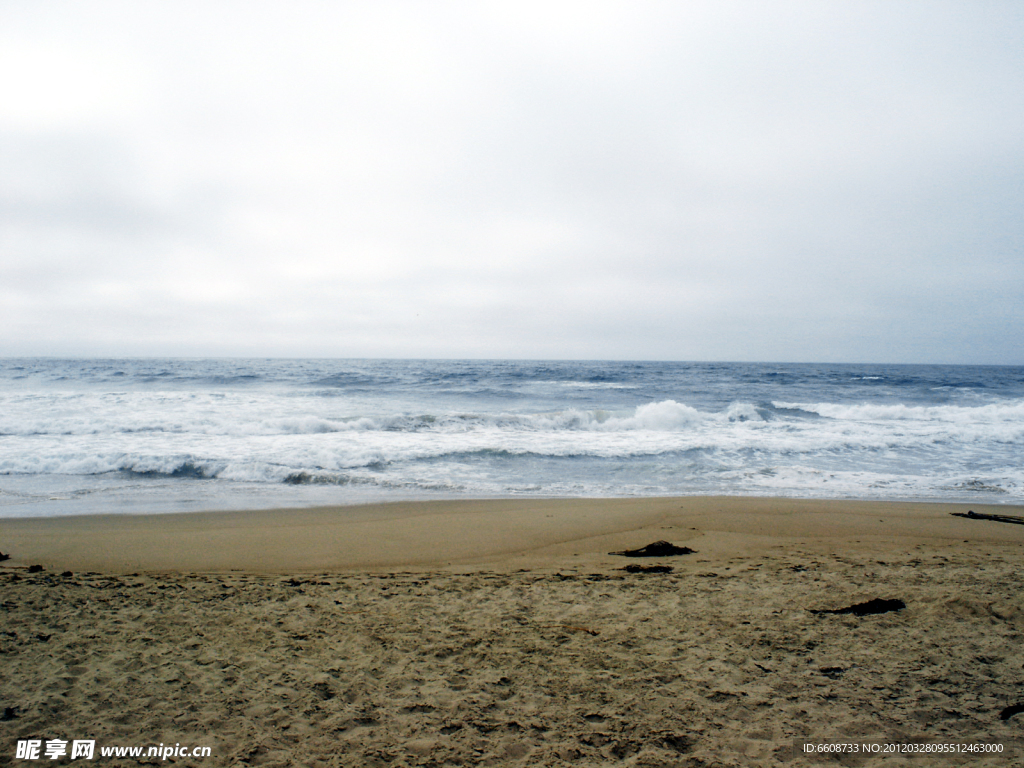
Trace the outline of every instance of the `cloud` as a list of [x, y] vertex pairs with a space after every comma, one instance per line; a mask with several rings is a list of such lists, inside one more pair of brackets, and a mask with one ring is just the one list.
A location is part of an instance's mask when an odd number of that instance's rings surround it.
[[1024, 74], [1019, 46], [1024, 14], [1014, 3], [864, 3], [843, 7], [806, 3], [566, 3], [499, 5], [467, 3], [179, 3], [173, 7], [107, 2], [6, 4], [0, 37], [0, 292], [4, 325], [13, 329], [0, 354], [221, 354], [1020, 362], [1022, 145]]

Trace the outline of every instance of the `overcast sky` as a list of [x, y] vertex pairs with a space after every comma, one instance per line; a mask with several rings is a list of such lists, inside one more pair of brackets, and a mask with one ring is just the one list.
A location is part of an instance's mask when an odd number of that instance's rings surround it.
[[1003, 363], [1024, 365], [1024, 2], [1008, 2], [542, 2], [245, 2], [0, 0], [0, 355], [225, 355]]

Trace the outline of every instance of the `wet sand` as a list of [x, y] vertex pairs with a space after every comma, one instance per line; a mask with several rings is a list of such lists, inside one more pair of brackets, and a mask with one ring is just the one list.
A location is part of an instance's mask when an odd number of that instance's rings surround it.
[[[17, 739], [96, 739], [98, 746], [209, 745], [209, 759], [149, 758], [152, 764], [255, 766], [629, 765], [634, 766], [859, 765], [1013, 765], [1024, 757], [1024, 714], [1008, 715], [1024, 698], [1024, 526], [955, 517], [950, 512], [1024, 513], [1012, 507], [732, 498], [458, 501], [301, 510], [161, 516], [104, 516], [0, 521], [0, 549], [13, 557], [0, 565], [2, 675], [0, 679], [0, 763], [13, 762]], [[694, 554], [643, 560], [607, 554], [663, 539], [695, 550]], [[905, 607], [877, 614], [825, 613], [875, 599], [900, 600]], [[856, 745], [857, 753], [809, 755], [807, 745]], [[145, 765], [145, 758], [100, 758], [97, 765]], [[670, 572], [626, 572], [626, 565], [669, 566]], [[963, 752], [967, 745], [1002, 745], [1002, 753]]]

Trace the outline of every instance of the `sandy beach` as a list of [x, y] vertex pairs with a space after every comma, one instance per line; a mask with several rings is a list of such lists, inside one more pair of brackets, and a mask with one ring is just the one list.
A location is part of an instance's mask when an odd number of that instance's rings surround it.
[[[724, 498], [455, 501], [252, 512], [16, 519], [0, 521], [0, 601], [3, 605], [0, 764], [32, 765], [15, 757], [17, 741], [95, 739], [98, 765], [355, 766], [533, 765], [541, 766], [1014, 765], [1024, 753], [1024, 668], [1019, 650], [1024, 639], [1024, 526], [955, 516], [954, 511], [1020, 516], [1024, 510], [1005, 506]], [[100, 747], [209, 746], [207, 757], [101, 757]], [[608, 553], [638, 548], [661, 539], [695, 551], [665, 558], [631, 558]], [[861, 611], [834, 612], [877, 600]]]

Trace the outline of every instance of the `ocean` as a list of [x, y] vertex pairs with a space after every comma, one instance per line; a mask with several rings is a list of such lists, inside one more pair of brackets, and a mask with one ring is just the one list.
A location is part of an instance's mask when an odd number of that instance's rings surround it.
[[648, 362], [245, 359], [38, 359], [0, 359], [0, 517], [271, 508], [448, 498], [727, 495], [1024, 503], [1024, 367]]

